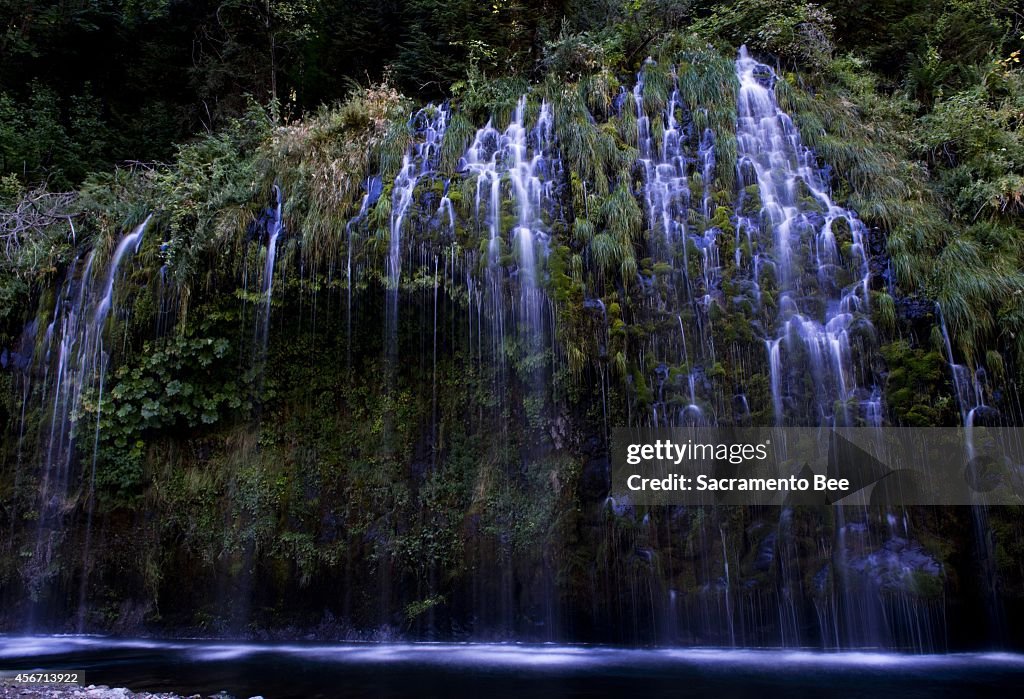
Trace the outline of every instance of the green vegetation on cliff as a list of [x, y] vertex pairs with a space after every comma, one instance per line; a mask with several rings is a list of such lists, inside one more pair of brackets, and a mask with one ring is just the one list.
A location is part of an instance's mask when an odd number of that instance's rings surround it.
[[[1013, 389], [1024, 371], [1024, 80], [1020, 17], [999, 1], [835, 3], [782, 0], [479, 3], [421, 0], [404, 3], [89, 3], [37, 13], [32, 2], [5, 5], [0, 93], [0, 347], [7, 348], [0, 378], [0, 530], [0, 602], [10, 602], [7, 624], [33, 604], [66, 613], [88, 598], [86, 627], [248, 632], [294, 625], [343, 632], [486, 633], [633, 641], [670, 638], [658, 615], [668, 595], [696, 616], [689, 640], [718, 641], [731, 600], [742, 600], [749, 614], [800, 589], [798, 633], [830, 616], [829, 596], [839, 583], [892, 609], [935, 610], [943, 595], [970, 589], [969, 514], [909, 512], [899, 553], [879, 559], [873, 541], [893, 535], [891, 522], [873, 514], [840, 556], [834, 512], [803, 507], [784, 515], [746, 507], [641, 512], [608, 496], [607, 434], [611, 426], [650, 424], [653, 415], [700, 415], [721, 424], [769, 424], [778, 417], [764, 339], [784, 300], [778, 276], [752, 262], [770, 247], [742, 227], [759, 219], [765, 193], [738, 168], [736, 50], [741, 43], [778, 68], [774, 94], [826, 171], [835, 199], [870, 227], [869, 321], [850, 326], [857, 385], [880, 387], [886, 422], [910, 426], [956, 424], [961, 418], [937, 302], [956, 362], [988, 374], [985, 399], [1014, 419]], [[47, 330], [92, 270], [106, 270], [120, 239], [152, 212], [153, 218], [114, 286], [113, 312], [98, 332], [110, 369], [77, 397], [74, 472], [59, 507], [42, 501], [53, 437]], [[521, 332], [527, 316], [512, 175], [499, 172], [497, 209], [490, 215], [486, 179], [462, 160], [484, 123], [504, 131], [524, 94], [524, 123], [532, 129], [549, 108], [561, 167], [542, 220], [547, 253], [536, 279], [545, 300], [540, 345]], [[659, 144], [671, 119], [679, 120], [689, 164], [684, 218], [694, 235], [666, 245], [666, 225], [644, 207], [639, 114]], [[405, 214], [394, 189], [423, 125], [409, 117], [431, 99], [448, 119], [435, 170], [417, 181]], [[992, 518], [994, 565], [1019, 603], [1021, 521], [1005, 514]], [[830, 231], [841, 254], [834, 278], [847, 287], [857, 278], [851, 222], [838, 218]], [[276, 190], [284, 193], [272, 296], [265, 289]], [[137, 44], [139, 60], [113, 64], [92, 54], [101, 34], [117, 53]], [[394, 236], [402, 235], [400, 289], [388, 290]], [[705, 234], [716, 240], [716, 279], [702, 280]], [[820, 218], [821, 204], [802, 182], [799, 205]], [[774, 642], [776, 630], [752, 621], [750, 642]], [[792, 378], [807, 395], [816, 387], [796, 358]], [[800, 283], [826, 297], [821, 278], [803, 268]], [[706, 172], [693, 166], [707, 142], [716, 158]], [[803, 417], [811, 408], [794, 400], [783, 413]]]

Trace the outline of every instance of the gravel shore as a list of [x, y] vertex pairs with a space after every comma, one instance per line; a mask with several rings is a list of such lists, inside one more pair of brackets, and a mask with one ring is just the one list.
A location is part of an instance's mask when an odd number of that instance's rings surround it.
[[[9, 682], [0, 682], [0, 699], [235, 699], [229, 695], [220, 693], [207, 697], [197, 694], [188, 697], [171, 693], [133, 692], [124, 688], [111, 688], [104, 685], [91, 685], [87, 686], [42, 684], [30, 685], [17, 684]], [[249, 699], [262, 699], [262, 697], [253, 697]]]

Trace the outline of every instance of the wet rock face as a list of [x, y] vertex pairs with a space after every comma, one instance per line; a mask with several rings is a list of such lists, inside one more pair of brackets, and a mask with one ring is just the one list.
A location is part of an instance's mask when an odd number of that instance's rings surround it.
[[933, 588], [941, 590], [943, 569], [941, 565], [920, 543], [897, 536], [893, 536], [880, 547], [851, 557], [847, 565], [847, 573], [862, 578], [863, 582], [883, 592], [926, 594]]
[[760, 572], [766, 572], [770, 571], [775, 562], [776, 554], [776, 545], [778, 532], [773, 530], [762, 540], [757, 550], [757, 554], [753, 565], [754, 569]]
[[911, 322], [925, 322], [930, 326], [934, 320], [935, 308], [935, 302], [926, 298], [903, 296], [896, 299], [899, 316], [904, 319]]
[[872, 288], [877, 290], [894, 285], [895, 281], [892, 274], [889, 257], [886, 245], [886, 234], [880, 229], [872, 226], [868, 231], [868, 262], [871, 275]]
[[597, 456], [585, 462], [580, 483], [580, 492], [590, 501], [598, 501], [607, 496], [610, 471], [610, 464], [607, 456]]
[[894, 296], [897, 316], [900, 321], [906, 325], [911, 335], [924, 339], [928, 338], [937, 321], [935, 311], [935, 302], [931, 299], [915, 296]]

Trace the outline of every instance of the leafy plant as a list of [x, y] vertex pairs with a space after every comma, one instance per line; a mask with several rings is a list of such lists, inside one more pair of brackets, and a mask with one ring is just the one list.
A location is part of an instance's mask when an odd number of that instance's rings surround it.
[[136, 362], [121, 365], [108, 380], [109, 386], [102, 395], [97, 391], [83, 398], [83, 413], [77, 418], [80, 425], [98, 425], [97, 466], [96, 482], [98, 487], [122, 499], [138, 495], [142, 480], [142, 462], [147, 441], [158, 434], [209, 426], [233, 415], [244, 414], [249, 405], [246, 380], [235, 377], [228, 369], [232, 357], [231, 342], [222, 338], [193, 338], [176, 336], [159, 343], [146, 343]]

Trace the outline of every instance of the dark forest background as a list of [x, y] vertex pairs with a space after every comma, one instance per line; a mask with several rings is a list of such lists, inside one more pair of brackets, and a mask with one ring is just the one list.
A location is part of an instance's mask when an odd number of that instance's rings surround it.
[[669, 32], [693, 27], [712, 37], [757, 43], [783, 60], [808, 68], [835, 53], [855, 53], [879, 76], [881, 91], [914, 97], [920, 110], [929, 111], [937, 97], [973, 83], [979, 68], [994, 60], [1019, 60], [1021, 13], [1016, 3], [1006, 0], [895, 0], [809, 3], [798, 0], [742, 0], [726, 3], [691, 0], [406, 0], [260, 0], [67, 0], [60, 2], [4, 0], [0, 3], [0, 172], [16, 175], [23, 185], [46, 180], [52, 189], [76, 186], [90, 171], [105, 170], [118, 161], [166, 161], [173, 156], [175, 145], [198, 133], [217, 130], [251, 103], [272, 104], [280, 119], [294, 119], [324, 103], [340, 100], [354, 87], [388, 79], [406, 94], [427, 99], [456, 95], [474, 77], [522, 76], [537, 79], [549, 70], [591, 60], [631, 69], [653, 42]]

